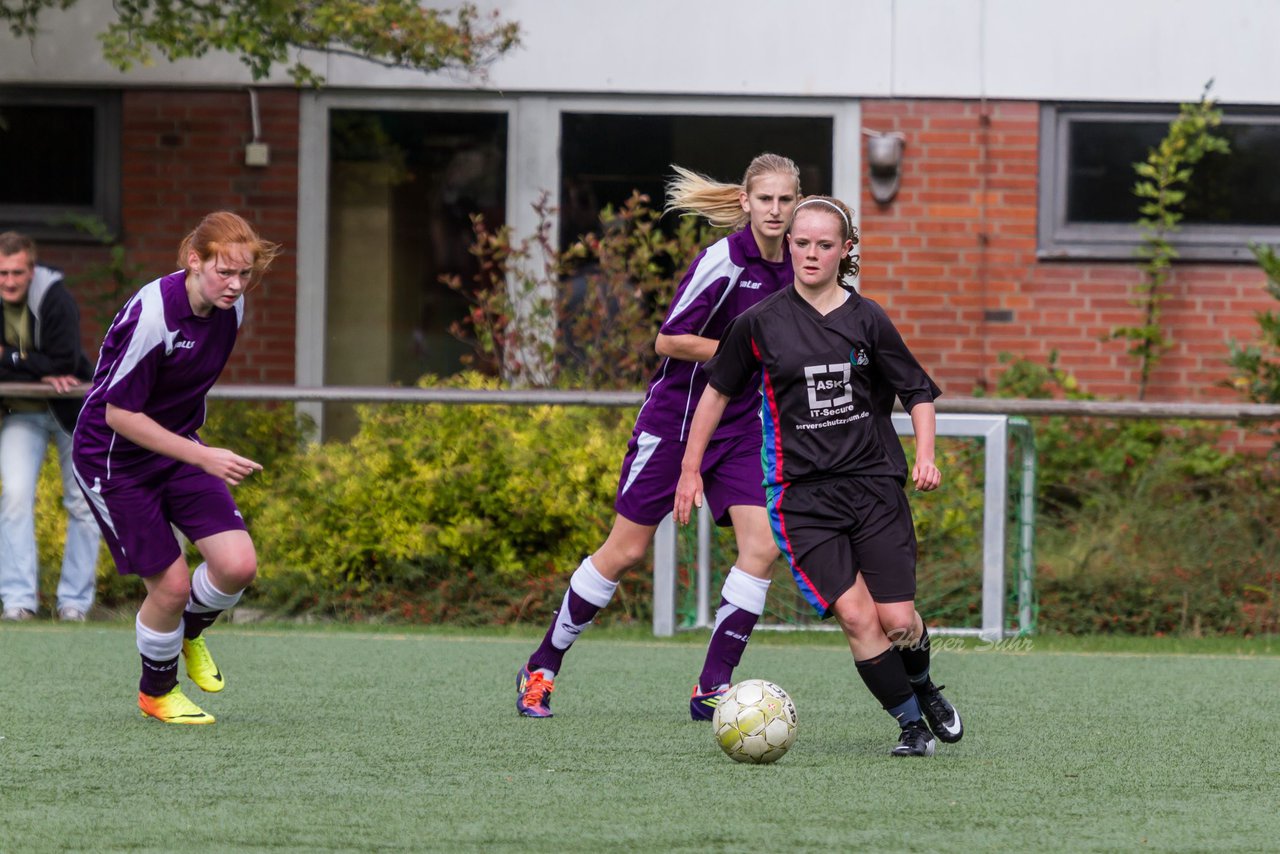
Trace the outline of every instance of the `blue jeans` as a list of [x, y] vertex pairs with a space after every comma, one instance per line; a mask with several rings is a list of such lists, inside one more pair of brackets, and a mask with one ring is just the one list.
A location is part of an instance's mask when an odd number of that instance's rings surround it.
[[50, 412], [6, 414], [0, 424], [0, 597], [4, 607], [37, 610], [38, 560], [35, 532], [35, 506], [37, 480], [51, 438], [56, 443], [63, 486], [63, 504], [68, 514], [66, 539], [57, 598], [57, 608], [74, 608], [87, 612], [92, 605], [96, 586], [96, 568], [100, 537], [98, 526], [74, 476], [72, 465], [72, 436], [61, 429]]

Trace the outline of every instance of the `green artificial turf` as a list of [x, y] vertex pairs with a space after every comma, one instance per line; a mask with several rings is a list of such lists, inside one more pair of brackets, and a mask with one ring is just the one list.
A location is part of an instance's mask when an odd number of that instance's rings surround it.
[[0, 851], [752, 851], [1267, 850], [1280, 838], [1280, 758], [1275, 735], [1280, 682], [1280, 648], [1275, 641], [1180, 641], [1047, 638], [999, 645], [940, 643], [933, 672], [964, 716], [966, 736], [929, 759], [890, 758], [896, 727], [863, 689], [839, 635], [758, 633], [736, 675], [770, 678], [791, 692], [799, 711], [799, 739], [776, 766], [735, 765], [714, 746], [708, 725], [688, 721], [687, 694], [701, 661], [705, 635], [657, 641], [635, 630], [592, 631], [570, 654], [553, 696], [553, 720], [521, 719], [514, 713], [514, 672], [538, 641], [534, 632], [216, 626], [209, 644], [229, 683], [222, 695], [204, 695], [183, 678], [184, 691], [219, 719], [210, 727], [167, 726], [140, 717], [134, 704], [138, 666], [130, 625], [37, 623], [0, 627]]

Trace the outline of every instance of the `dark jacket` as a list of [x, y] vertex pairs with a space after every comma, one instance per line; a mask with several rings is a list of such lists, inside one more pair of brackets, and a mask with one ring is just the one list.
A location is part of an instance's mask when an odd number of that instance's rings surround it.
[[[63, 283], [61, 271], [37, 264], [27, 296], [27, 312], [29, 316], [33, 345], [22, 359], [16, 343], [3, 340], [4, 352], [0, 356], [0, 382], [38, 382], [45, 376], [72, 375], [84, 381], [92, 380], [92, 366], [82, 349], [79, 311], [75, 299]], [[73, 431], [83, 400], [78, 396], [49, 398], [49, 408], [59, 425], [69, 432]]]

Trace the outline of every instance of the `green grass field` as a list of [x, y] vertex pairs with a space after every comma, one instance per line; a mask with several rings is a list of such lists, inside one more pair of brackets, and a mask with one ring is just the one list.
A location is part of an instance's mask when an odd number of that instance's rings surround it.
[[735, 765], [714, 746], [708, 726], [687, 720], [687, 691], [700, 664], [705, 634], [658, 641], [637, 630], [594, 630], [571, 652], [553, 698], [554, 720], [520, 719], [513, 711], [513, 674], [536, 641], [534, 632], [215, 626], [209, 643], [229, 681], [225, 693], [205, 696], [183, 679], [187, 693], [219, 717], [213, 727], [166, 726], [140, 717], [133, 702], [138, 670], [131, 625], [38, 623], [0, 628], [0, 851], [706, 851], [1041, 851], [1045, 850], [1264, 851], [1280, 845], [1280, 762], [1275, 714], [1280, 701], [1280, 641], [1034, 639], [998, 648], [946, 641], [933, 666], [968, 725], [965, 739], [931, 759], [891, 759], [895, 727], [862, 687], [839, 635], [757, 634], [737, 675], [771, 678], [792, 693], [799, 709], [799, 739], [776, 766]]

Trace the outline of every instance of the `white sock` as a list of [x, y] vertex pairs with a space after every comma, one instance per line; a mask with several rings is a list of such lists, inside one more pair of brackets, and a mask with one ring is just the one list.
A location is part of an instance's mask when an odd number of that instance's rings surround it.
[[768, 590], [771, 584], [771, 580], [758, 578], [747, 573], [736, 566], [732, 566], [726, 578], [722, 590], [722, 598], [731, 606], [745, 610], [758, 616], [762, 615], [765, 609]]
[[197, 613], [207, 613], [224, 611], [234, 606], [241, 598], [243, 590], [232, 594], [225, 593], [215, 587], [210, 579], [206, 563], [201, 563], [192, 574], [191, 597], [185, 609]]
[[[591, 560], [588, 556], [572, 575], [557, 617], [551, 640], [553, 646], [559, 649], [567, 649], [594, 620], [595, 613], [607, 606], [618, 586], [618, 582], [608, 580], [598, 572]], [[570, 597], [571, 593], [595, 607], [596, 611], [589, 615], [583, 623], [575, 623], [570, 607]]]
[[183, 638], [183, 626], [180, 621], [178, 628], [169, 633], [159, 632], [144, 625], [139, 614], [135, 620], [136, 642], [139, 653], [149, 659], [160, 662], [176, 659], [181, 651]]

